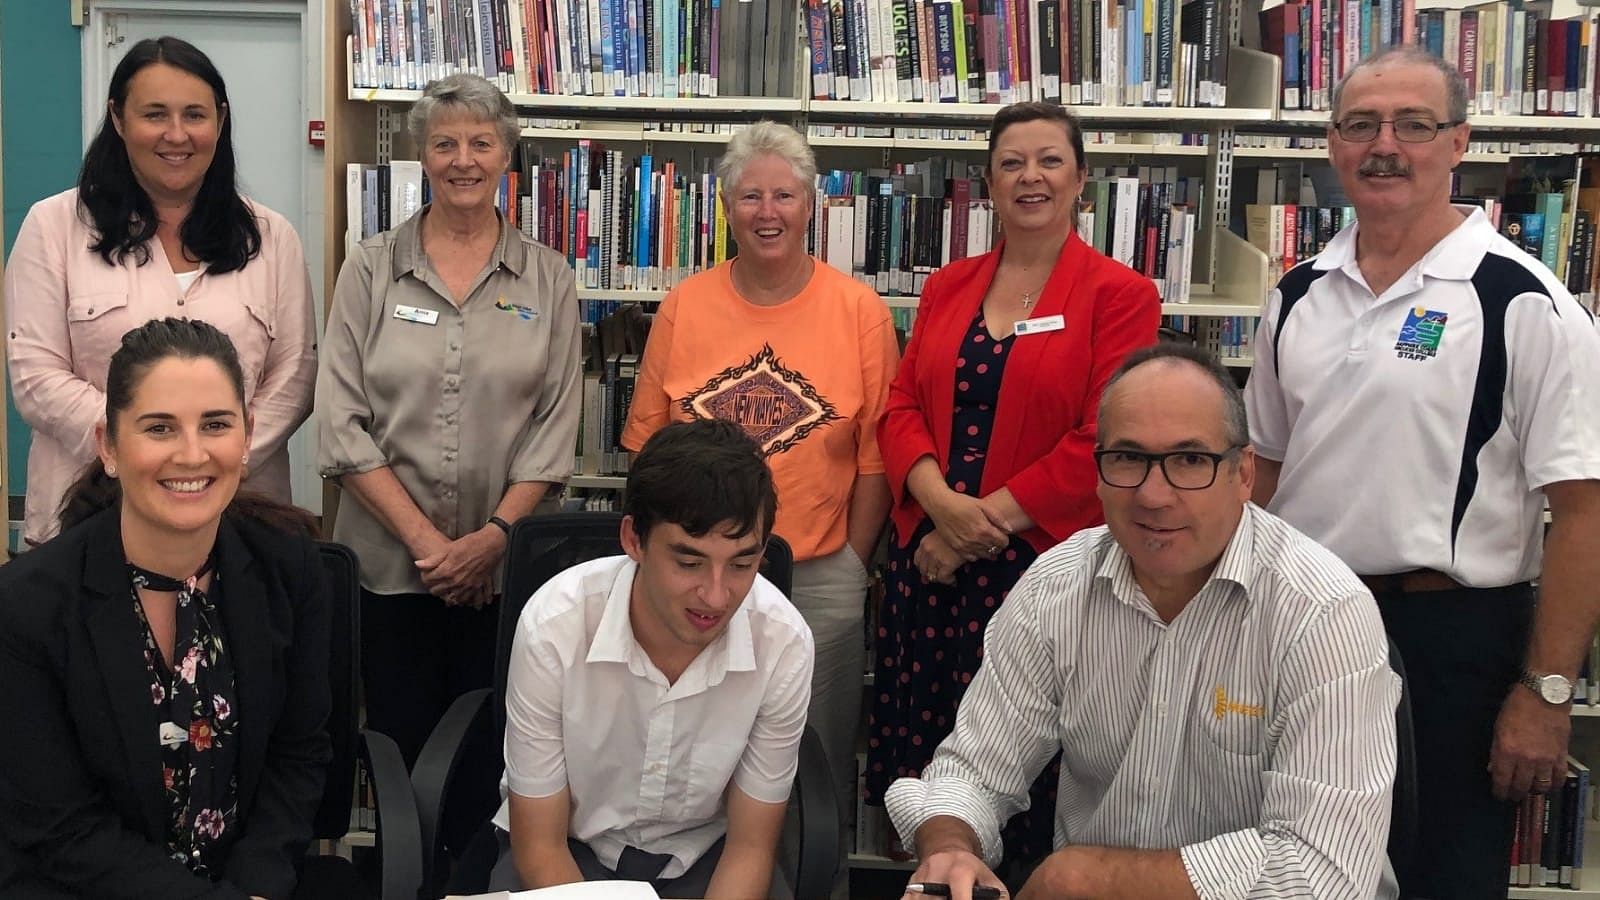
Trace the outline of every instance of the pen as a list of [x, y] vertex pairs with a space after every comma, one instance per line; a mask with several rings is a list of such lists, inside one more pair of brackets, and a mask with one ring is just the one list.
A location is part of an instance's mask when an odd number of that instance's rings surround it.
[[[930, 882], [907, 884], [906, 893], [917, 893], [937, 897], [948, 897], [952, 896], [951, 888], [946, 883]], [[1002, 890], [988, 885], [974, 885], [971, 894], [972, 900], [999, 900], [1004, 895]]]

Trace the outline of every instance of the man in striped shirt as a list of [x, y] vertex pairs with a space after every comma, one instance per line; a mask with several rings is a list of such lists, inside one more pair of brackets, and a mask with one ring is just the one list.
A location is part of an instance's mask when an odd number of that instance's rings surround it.
[[1383, 627], [1370, 593], [1335, 556], [1249, 502], [1256, 467], [1239, 390], [1208, 353], [1165, 343], [1131, 355], [1105, 389], [1099, 412], [1097, 466], [1107, 525], [1083, 531], [1041, 556], [1021, 579], [985, 634], [983, 664], [963, 700], [955, 729], [919, 779], [900, 779], [885, 800], [900, 835], [914, 837], [921, 863], [911, 882], [946, 882], [955, 898], [967, 898], [974, 884], [1000, 885], [989, 866], [1000, 858], [1000, 826], [1027, 804], [1029, 784], [1058, 749], [1062, 754], [1053, 853], [1041, 862], [1018, 897], [1175, 898], [1390, 898], [1397, 893], [1385, 859], [1395, 761], [1395, 711], [1400, 685], [1389, 667]]

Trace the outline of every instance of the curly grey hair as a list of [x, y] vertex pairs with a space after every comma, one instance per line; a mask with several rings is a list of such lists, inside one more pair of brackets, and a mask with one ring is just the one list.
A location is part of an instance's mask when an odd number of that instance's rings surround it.
[[766, 155], [776, 156], [789, 163], [807, 193], [814, 192], [817, 170], [815, 156], [804, 136], [790, 126], [768, 120], [761, 120], [735, 133], [730, 140], [724, 153], [717, 162], [716, 173], [723, 190], [728, 190], [738, 181], [747, 165], [757, 158]]
[[520, 133], [515, 107], [498, 87], [478, 75], [462, 73], [431, 81], [423, 88], [422, 97], [412, 105], [407, 118], [408, 131], [420, 153], [425, 145], [428, 127], [442, 114], [458, 114], [477, 121], [494, 122], [507, 153], [517, 146]]

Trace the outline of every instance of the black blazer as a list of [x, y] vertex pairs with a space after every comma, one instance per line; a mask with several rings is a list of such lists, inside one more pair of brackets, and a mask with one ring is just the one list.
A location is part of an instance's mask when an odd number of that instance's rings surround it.
[[313, 542], [240, 517], [226, 516], [217, 536], [217, 566], [222, 579], [219, 610], [234, 669], [240, 722], [237, 785], [239, 835], [223, 857], [223, 882], [214, 884], [194, 876], [164, 849], [166, 811], [158, 739], [158, 715], [152, 704], [120, 534], [119, 511], [113, 507], [0, 568], [0, 897], [199, 898], [290, 897], [309, 841], [331, 751], [328, 734], [330, 601]]

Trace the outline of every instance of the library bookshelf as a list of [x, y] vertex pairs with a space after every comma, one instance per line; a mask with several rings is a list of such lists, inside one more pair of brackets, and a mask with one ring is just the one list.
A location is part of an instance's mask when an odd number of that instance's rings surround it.
[[[1086, 144], [1091, 164], [1167, 160], [1205, 169], [1189, 302], [1163, 304], [1163, 315], [1229, 318], [1256, 318], [1271, 288], [1268, 255], [1227, 229], [1237, 160], [1319, 163], [1327, 158], [1325, 149], [1235, 146], [1238, 135], [1317, 136], [1326, 131], [1328, 113], [1281, 108], [1282, 61], [1277, 56], [1234, 45], [1228, 55], [1227, 105], [1216, 108], [1072, 105], [1086, 132], [1119, 132], [1119, 140]], [[992, 118], [998, 104], [889, 102], [761, 96], [667, 98], [513, 93], [508, 96], [524, 117], [570, 119], [577, 127], [525, 126], [521, 137], [544, 143], [588, 141], [650, 148], [700, 145], [710, 153], [729, 138], [723, 130], [656, 130], [657, 123], [718, 124], [770, 118], [792, 123], [804, 133], [814, 124], [842, 132], [871, 130], [873, 135], [835, 134], [810, 136], [810, 143], [825, 163], [831, 154], [874, 154], [884, 163], [900, 151], [972, 154], [975, 162], [987, 148], [982, 141], [922, 136], [883, 136], [883, 131], [982, 127]], [[384, 163], [395, 157], [397, 125], [421, 91], [357, 87], [353, 76], [349, 4], [325, 3], [326, 94], [324, 295], [329, 301], [346, 251], [346, 165]], [[1600, 117], [1524, 116], [1477, 116], [1470, 121], [1475, 135], [1498, 135], [1529, 142], [1529, 153], [1549, 141], [1600, 142]], [[667, 292], [582, 288], [581, 299], [659, 302]], [[1600, 890], [1512, 888], [1510, 897], [1600, 898]], [[613, 475], [575, 475], [571, 487], [604, 490], [621, 489], [626, 478]], [[869, 854], [850, 854], [850, 868], [910, 870], [912, 865]], [[1238, 44], [1241, 0], [1227, 0], [1225, 34]], [[1205, 144], [1179, 144], [1148, 136], [1168, 132], [1204, 133]], [[1513, 153], [1469, 153], [1466, 162], [1490, 165], [1509, 163]], [[890, 308], [915, 309], [918, 296], [885, 296]], [[328, 516], [336, 515], [337, 493], [330, 487], [324, 504]], [[1249, 368], [1250, 357], [1224, 358], [1226, 366]], [[1574, 717], [1600, 717], [1600, 708], [1579, 707]], [[803, 92], [810, 78], [798, 77], [795, 82]], [[1597, 840], [1592, 822], [1589, 843]]]

